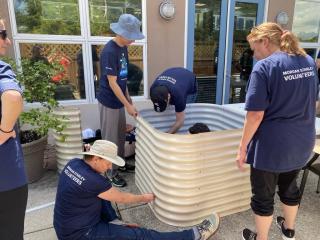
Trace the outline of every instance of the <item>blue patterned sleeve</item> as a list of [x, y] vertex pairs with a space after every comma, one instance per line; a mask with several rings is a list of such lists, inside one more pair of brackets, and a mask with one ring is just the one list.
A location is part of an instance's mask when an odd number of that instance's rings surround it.
[[2, 93], [8, 90], [15, 90], [21, 93], [22, 93], [22, 90], [19, 83], [16, 79], [16, 75], [13, 72], [11, 66], [2, 61], [0, 61], [0, 93], [2, 96]]

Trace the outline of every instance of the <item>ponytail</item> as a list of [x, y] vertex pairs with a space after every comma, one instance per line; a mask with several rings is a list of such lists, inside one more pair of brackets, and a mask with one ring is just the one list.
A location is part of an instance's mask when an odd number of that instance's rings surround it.
[[304, 49], [303, 49], [299, 46], [299, 42], [297, 37], [291, 32], [287, 30], [283, 30], [278, 24], [270, 22], [266, 22], [259, 25], [255, 27], [253, 27], [250, 33], [247, 37], [248, 42], [249, 41], [257, 41], [266, 38], [273, 44], [279, 47], [281, 51], [285, 52], [292, 55], [298, 55], [305, 56], [307, 55]]
[[307, 55], [304, 49], [299, 46], [299, 41], [298, 39], [293, 33], [286, 30], [284, 30], [280, 38], [280, 50], [289, 54], [306, 56]]

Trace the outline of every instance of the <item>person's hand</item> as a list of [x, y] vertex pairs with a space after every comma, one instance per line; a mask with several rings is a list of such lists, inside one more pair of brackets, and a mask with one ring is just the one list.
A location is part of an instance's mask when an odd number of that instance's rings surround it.
[[138, 112], [134, 106], [135, 105], [129, 104], [126, 108], [127, 111], [129, 115], [134, 116], [132, 117], [137, 117], [138, 116]]
[[151, 202], [155, 199], [155, 195], [152, 193], [148, 193], [146, 194], [142, 194], [143, 199], [142, 202], [146, 202], [147, 203]]
[[245, 171], [244, 166], [243, 166], [246, 162], [246, 157], [247, 153], [246, 150], [244, 150], [240, 148], [239, 148], [236, 159], [236, 163], [238, 167], [240, 170], [241, 171]]
[[1, 145], [7, 141], [8, 139], [12, 137], [12, 138], [16, 138], [16, 133], [13, 129], [13, 131], [9, 133], [5, 133], [0, 131], [0, 145]]

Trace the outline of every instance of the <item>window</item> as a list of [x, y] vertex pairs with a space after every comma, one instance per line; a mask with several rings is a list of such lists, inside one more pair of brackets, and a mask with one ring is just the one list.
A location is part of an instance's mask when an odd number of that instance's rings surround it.
[[60, 64], [61, 71], [56, 73], [52, 78], [52, 82], [56, 83], [56, 91], [55, 98], [58, 100], [71, 100], [85, 98], [85, 94], [84, 89], [85, 89], [84, 80], [79, 73], [81, 67], [77, 63], [77, 58], [82, 49], [81, 45], [77, 44], [60, 44], [24, 43], [20, 43], [20, 49], [21, 57], [25, 58], [29, 58], [35, 61], [43, 61], [48, 64]]
[[320, 14], [319, 16], [320, 8], [320, 2], [303, 0], [296, 0], [294, 15], [293, 21], [293, 25], [292, 29], [293, 31], [298, 37], [301, 42], [316, 43], [320, 42], [319, 41], [319, 30]]
[[[320, 10], [320, 1], [308, 0], [296, 0], [294, 14], [292, 31], [296, 34], [300, 41], [300, 45], [304, 48], [308, 55], [315, 59], [317, 58], [317, 52], [319, 52], [320, 46], [320, 40], [319, 36], [320, 32], [320, 16], [318, 13]], [[312, 9], [312, 11], [309, 10]]]
[[315, 59], [316, 57], [316, 55], [317, 49], [307, 48], [303, 49], [305, 50], [307, 54], [311, 56], [311, 57]]
[[14, 9], [16, 18], [17, 28], [18, 33], [44, 34], [65, 35], [81, 35], [80, 28], [79, 11], [78, 0], [52, 0], [48, 1], [44, 0], [14, 0]]
[[[129, 62], [128, 71], [128, 77], [127, 84], [130, 96], [143, 96], [144, 83], [143, 78], [143, 47], [141, 46], [136, 46], [132, 45], [128, 47]], [[99, 63], [100, 59], [98, 58], [93, 57], [96, 56], [100, 56], [100, 54], [104, 46], [105, 45], [92, 45], [92, 49], [96, 49], [95, 50], [96, 53], [92, 55], [93, 61], [92, 60], [93, 65], [92, 69], [93, 69], [95, 76], [99, 71], [94, 70], [99, 68]], [[97, 82], [95, 82], [95, 95], [97, 94], [99, 86]]]
[[204, 102], [215, 103], [216, 86], [217, 78], [218, 55], [220, 27], [221, 5], [221, 0], [195, 0], [195, 9], [194, 50], [193, 72], [196, 74], [198, 83], [198, 92], [200, 93], [197, 98], [197, 102]]
[[113, 32], [110, 29], [110, 23], [117, 21], [119, 16], [124, 13], [128, 13], [133, 15], [137, 17], [141, 21], [142, 17], [141, 0], [89, 0], [90, 17], [90, 21], [91, 35], [94, 36], [113, 36]]
[[[99, 86], [99, 78], [100, 74], [99, 63], [100, 52], [102, 48], [114, 35], [109, 27], [110, 23], [116, 22], [122, 13], [130, 13], [142, 21], [142, 0], [25, 0], [16, 0], [7, 2], [14, 13], [17, 28], [13, 30], [13, 41], [18, 51], [18, 56], [25, 58], [32, 58], [35, 60], [41, 60], [51, 64], [55, 62], [61, 65], [61, 72], [57, 73], [51, 80], [57, 84], [56, 99], [65, 101], [76, 100], [83, 100], [94, 103]], [[147, 80], [143, 76], [144, 69], [146, 65], [143, 58], [146, 47], [145, 39], [136, 42], [129, 47], [129, 70], [128, 89], [132, 96], [145, 96], [145, 88]], [[80, 26], [84, 26], [82, 30]]]

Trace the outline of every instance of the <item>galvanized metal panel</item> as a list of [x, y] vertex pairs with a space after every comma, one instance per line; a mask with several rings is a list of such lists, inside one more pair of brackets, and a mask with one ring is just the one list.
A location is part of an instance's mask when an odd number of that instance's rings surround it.
[[54, 114], [63, 122], [67, 124], [67, 125], [62, 134], [66, 135], [65, 141], [61, 142], [60, 140], [61, 136], [57, 133], [53, 133], [55, 140], [56, 147], [57, 165], [58, 171], [60, 174], [65, 166], [71, 159], [76, 158], [82, 158], [83, 156], [78, 153], [82, 152], [82, 140], [80, 120], [80, 109], [73, 107], [62, 107], [54, 110]]
[[[175, 121], [175, 115], [173, 107], [160, 114], [150, 109], [141, 111], [138, 118], [136, 144], [136, 173], [135, 178], [136, 184], [142, 192], [152, 192], [156, 195], [156, 199], [150, 206], [157, 218], [165, 223], [176, 226], [190, 226], [198, 223], [214, 210], [223, 216], [248, 209], [251, 195], [251, 190], [249, 180], [249, 172], [242, 173], [236, 168], [235, 159], [242, 132], [244, 117], [244, 112], [233, 110], [220, 105], [208, 104], [187, 104], [185, 123], [178, 134], [171, 134], [165, 133]], [[198, 121], [208, 125], [212, 132], [191, 135], [187, 133], [188, 128]]]

